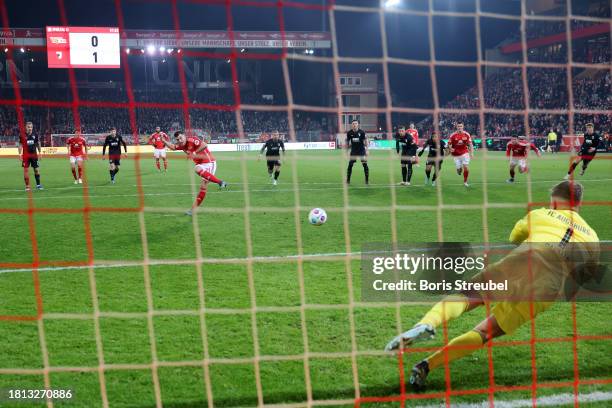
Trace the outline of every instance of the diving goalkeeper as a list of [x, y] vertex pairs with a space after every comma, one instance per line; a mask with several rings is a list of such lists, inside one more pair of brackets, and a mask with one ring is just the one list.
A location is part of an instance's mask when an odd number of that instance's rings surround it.
[[[445, 353], [449, 363], [472, 353], [494, 338], [512, 334], [522, 325], [549, 308], [571, 283], [567, 278], [576, 278], [579, 271], [582, 275], [598, 263], [599, 247], [597, 234], [578, 213], [584, 188], [576, 182], [564, 181], [552, 187], [549, 207], [530, 211], [524, 218], [518, 221], [511, 232], [509, 240], [519, 245], [499, 261], [488, 266], [484, 271], [473, 277], [471, 281], [485, 281], [490, 278], [508, 278], [510, 291], [492, 307], [490, 315], [473, 329], [451, 340], [446, 347], [442, 348], [415, 365], [412, 369], [409, 381], [415, 390], [423, 389], [428, 372], [445, 364]], [[432, 338], [440, 325], [491, 301], [490, 293], [471, 291], [448, 296], [442, 301], [433, 306], [413, 328], [397, 336], [388, 343], [384, 350], [390, 351]]]

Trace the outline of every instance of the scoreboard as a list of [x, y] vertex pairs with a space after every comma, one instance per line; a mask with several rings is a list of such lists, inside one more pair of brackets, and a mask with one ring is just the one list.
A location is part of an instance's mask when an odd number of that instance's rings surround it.
[[46, 37], [48, 68], [120, 68], [120, 40], [118, 28], [85, 27], [68, 27], [46, 26]]

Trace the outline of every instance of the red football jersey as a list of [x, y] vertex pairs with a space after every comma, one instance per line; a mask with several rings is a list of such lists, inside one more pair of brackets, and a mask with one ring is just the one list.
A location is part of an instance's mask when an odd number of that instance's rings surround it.
[[539, 152], [537, 148], [533, 143], [523, 142], [519, 142], [515, 143], [509, 142], [507, 145], [506, 156], [510, 157], [511, 152], [512, 153], [512, 157], [516, 157], [521, 158], [527, 157], [527, 154], [530, 149], [534, 151], [539, 155]]
[[418, 145], [418, 140], [419, 136], [418, 131], [417, 129], [406, 129], [406, 133], [410, 134], [412, 137], [414, 143]]
[[449, 139], [449, 146], [452, 148], [451, 153], [454, 156], [460, 156], [465, 154], [469, 152], [469, 147], [471, 143], [471, 137], [469, 133], [463, 131], [461, 132], [456, 132], [451, 135]]
[[[202, 145], [202, 141], [196, 137], [191, 136], [186, 138], [187, 139], [184, 145], [177, 147], [187, 153], [194, 153]], [[207, 147], [204, 150], [198, 153], [198, 157], [193, 158], [194, 163], [199, 164], [203, 164], [216, 161], [214, 157]]]
[[157, 133], [157, 132], [151, 135], [149, 140], [149, 144], [153, 145], [155, 149], [161, 149], [165, 147], [164, 140], [169, 141], [168, 135], [166, 133], [162, 132]]
[[85, 155], [85, 148], [87, 145], [86, 139], [81, 136], [76, 137], [72, 137], [68, 139], [66, 143], [69, 148], [70, 152], [70, 156], [78, 157]]

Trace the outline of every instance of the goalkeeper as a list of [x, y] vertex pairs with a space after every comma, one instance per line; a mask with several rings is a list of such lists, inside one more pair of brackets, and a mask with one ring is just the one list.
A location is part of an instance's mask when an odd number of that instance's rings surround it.
[[[413, 366], [409, 382], [416, 391], [424, 388], [426, 377], [430, 371], [444, 365], [446, 357], [449, 363], [472, 353], [488, 341], [506, 334], [511, 335], [522, 325], [548, 309], [565, 288], [566, 280], [576, 276], [577, 271], [587, 271], [587, 278], [593, 266], [597, 264], [599, 256], [599, 241], [596, 233], [578, 213], [584, 188], [578, 183], [563, 181], [552, 188], [550, 195], [550, 207], [533, 210], [517, 222], [510, 235], [510, 242], [520, 245], [501, 260], [489, 266], [471, 280], [476, 281], [491, 279], [509, 279], [509, 292], [492, 307], [490, 315], [473, 329], [451, 340], [447, 345]], [[440, 325], [490, 301], [491, 297], [486, 293], [472, 292], [450, 295], [435, 305], [414, 327], [391, 340], [384, 349], [390, 351], [432, 338]]]

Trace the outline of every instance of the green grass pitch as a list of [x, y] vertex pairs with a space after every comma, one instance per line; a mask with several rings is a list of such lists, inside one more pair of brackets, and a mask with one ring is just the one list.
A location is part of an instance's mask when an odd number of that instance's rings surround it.
[[[86, 220], [88, 216], [95, 268], [59, 268], [39, 271], [44, 316], [41, 321], [0, 320], [0, 389], [44, 387], [43, 367], [48, 362], [51, 389], [72, 389], [76, 396], [69, 402], [56, 401], [54, 406], [101, 407], [99, 359], [107, 365], [103, 373], [110, 407], [155, 407], [155, 381], [159, 384], [164, 407], [206, 407], [208, 387], [215, 406], [255, 406], [258, 402], [256, 376], [258, 372], [264, 404], [299, 404], [312, 400], [354, 400], [356, 382], [362, 397], [388, 397], [399, 394], [398, 360], [380, 352], [396, 331], [396, 307], [360, 302], [360, 259], [321, 258], [321, 254], [356, 252], [367, 242], [391, 242], [395, 234], [401, 243], [439, 241], [439, 228], [445, 241], [506, 242], [513, 224], [526, 213], [528, 201], [546, 202], [549, 188], [564, 176], [570, 155], [559, 154], [531, 160], [530, 185], [526, 175], [518, 175], [515, 185], [507, 185], [507, 163], [503, 154], [478, 152], [471, 166], [470, 187], [465, 189], [449, 158], [443, 164], [441, 195], [433, 186], [423, 187], [424, 163], [416, 169], [410, 187], [397, 186], [401, 178], [398, 158], [383, 150], [371, 153], [371, 186], [364, 186], [362, 166], [355, 164], [352, 186], [343, 188], [346, 161], [339, 151], [288, 152], [277, 187], [270, 186], [264, 161], [258, 162], [255, 153], [219, 153], [217, 175], [231, 184], [227, 192], [212, 185], [195, 223], [182, 213], [193, 203], [193, 167], [181, 154], [172, 155], [167, 175], [157, 173], [148, 154], [140, 162], [145, 212], [33, 213], [33, 221], [40, 262], [87, 262]], [[115, 185], [110, 185], [106, 161], [91, 158], [87, 163], [90, 207], [138, 209], [140, 196], [133, 157], [124, 161]], [[574, 363], [572, 342], [539, 342], [534, 345], [537, 382], [554, 386], [538, 389], [537, 396], [574, 392]], [[79, 209], [86, 205], [81, 186], [73, 185], [67, 158], [44, 158], [40, 165], [45, 190], [32, 192], [34, 208]], [[607, 384], [580, 384], [579, 392], [612, 392], [610, 354], [612, 340], [578, 340], [578, 372], [581, 380], [608, 380]], [[0, 269], [0, 316], [37, 315], [32, 271], [12, 272]], [[0, 212], [0, 263], [32, 263], [33, 253], [27, 214]], [[493, 347], [494, 381], [497, 386], [532, 385], [532, 346]], [[490, 386], [487, 351], [482, 350], [450, 366], [452, 390], [482, 389]], [[22, 171], [16, 159], [0, 158], [0, 209], [28, 209], [28, 195], [23, 190]], [[586, 201], [611, 202], [612, 156], [599, 155], [583, 176]], [[538, 339], [567, 338], [573, 335], [571, 305], [558, 303], [534, 322]], [[610, 303], [579, 303], [576, 310], [578, 335], [610, 335]], [[581, 212], [603, 240], [612, 240], [612, 213], [609, 205], [588, 205]], [[472, 328], [485, 314], [477, 310], [449, 324], [450, 338]], [[401, 304], [401, 327], [409, 327], [428, 309], [427, 305]], [[330, 219], [323, 227], [310, 226], [305, 216], [312, 207], [326, 208]], [[446, 387], [443, 369], [430, 374], [428, 392], [444, 392]], [[497, 400], [532, 398], [530, 390], [494, 393]], [[486, 395], [451, 396], [451, 403], [487, 401]], [[408, 353], [403, 357], [406, 373], [425, 353]], [[530, 341], [531, 329], [526, 326], [508, 340]], [[407, 406], [445, 402], [441, 399], [408, 401]], [[201, 265], [201, 283], [193, 260], [200, 254], [206, 260]], [[362, 407], [401, 406], [397, 403], [362, 403]], [[358, 355], [352, 360], [352, 326]], [[307, 254], [301, 267], [294, 255]], [[249, 256], [256, 257], [250, 266], [242, 261]], [[584, 406], [608, 406], [609, 400]], [[152, 371], [153, 351], [159, 364]], [[46, 406], [29, 402], [13, 406]], [[87, 367], [60, 371], [56, 367]], [[440, 335], [430, 345], [443, 344]], [[98, 298], [91, 299], [94, 283]], [[356, 307], [348, 307], [351, 294]], [[204, 321], [207, 339], [202, 339]], [[140, 264], [148, 258], [148, 269]], [[199, 313], [203, 298], [205, 310]]]

